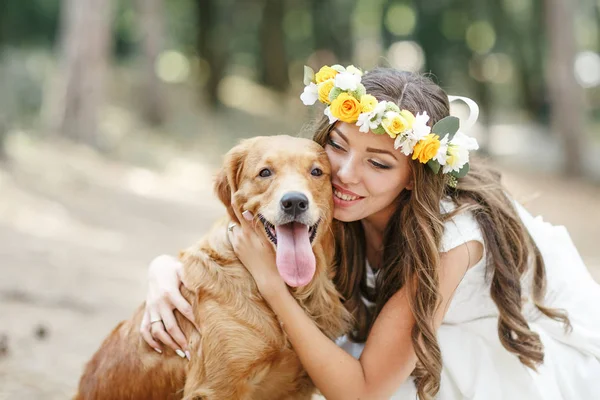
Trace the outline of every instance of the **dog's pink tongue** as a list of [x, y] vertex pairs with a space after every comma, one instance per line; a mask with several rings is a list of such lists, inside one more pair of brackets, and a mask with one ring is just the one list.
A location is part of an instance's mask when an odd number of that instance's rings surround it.
[[316, 262], [314, 254], [311, 247], [308, 231], [308, 226], [297, 223], [291, 223], [275, 227], [277, 238], [277, 245], [276, 262], [279, 273], [283, 279], [289, 286], [296, 287], [304, 286], [310, 282], [315, 272], [316, 266]]

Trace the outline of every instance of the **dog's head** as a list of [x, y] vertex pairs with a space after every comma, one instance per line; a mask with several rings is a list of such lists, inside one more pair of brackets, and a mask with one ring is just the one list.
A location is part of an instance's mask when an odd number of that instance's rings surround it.
[[217, 177], [215, 189], [220, 199], [225, 205], [232, 220], [239, 222], [232, 208], [232, 195], [235, 204], [239, 206], [241, 212], [250, 210], [256, 221], [264, 226], [264, 233], [275, 249], [277, 267], [281, 276], [287, 284], [294, 287], [303, 286], [309, 283], [315, 273], [316, 263], [313, 246], [328, 235], [332, 217], [332, 190], [330, 180], [330, 165], [325, 152], [318, 144], [311, 140], [286, 136], [273, 136], [269, 137], [257, 137], [245, 140], [228, 152], [225, 158], [224, 167]]

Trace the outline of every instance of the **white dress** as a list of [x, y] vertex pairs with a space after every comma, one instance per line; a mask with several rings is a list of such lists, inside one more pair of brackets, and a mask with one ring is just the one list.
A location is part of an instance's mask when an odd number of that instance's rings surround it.
[[[500, 343], [497, 330], [498, 310], [490, 295], [490, 283], [485, 274], [486, 255], [474, 266], [468, 270], [456, 291], [438, 333], [438, 341], [441, 348], [443, 363], [441, 386], [437, 399], [444, 400], [466, 399], [483, 400], [552, 400], [600, 399], [600, 287], [589, 274], [565, 228], [544, 222], [541, 217], [533, 218], [521, 205], [515, 204], [520, 216], [542, 253], [546, 266], [548, 284], [545, 305], [567, 310], [573, 329], [570, 333], [565, 333], [563, 325], [543, 315], [528, 301], [522, 309], [531, 329], [540, 335], [545, 351], [545, 360], [536, 372], [523, 365], [516, 356], [506, 350]], [[467, 212], [456, 216], [445, 224], [441, 251], [448, 251], [467, 241], [475, 240], [483, 243], [482, 233], [472, 214]], [[392, 399], [417, 399], [416, 388], [410, 377], [393, 395]], [[360, 357], [364, 345], [350, 342], [343, 336], [337, 343], [356, 358]], [[531, 273], [523, 277], [523, 294], [529, 296]], [[451, 202], [445, 201], [441, 204], [443, 212], [450, 212], [455, 208]], [[367, 264], [367, 280], [373, 286], [374, 274]]]

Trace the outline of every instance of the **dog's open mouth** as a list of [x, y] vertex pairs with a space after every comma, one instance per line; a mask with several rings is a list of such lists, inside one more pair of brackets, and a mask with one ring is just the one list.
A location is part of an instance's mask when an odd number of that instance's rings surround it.
[[316, 260], [312, 248], [312, 243], [316, 236], [320, 220], [311, 227], [298, 222], [291, 222], [277, 226], [269, 222], [260, 213], [258, 216], [264, 227], [266, 234], [269, 239], [276, 247], [276, 262], [279, 273], [283, 279], [289, 286], [296, 287], [303, 286], [309, 283], [314, 275], [316, 268]]
[[[260, 213], [258, 216], [263, 225], [268, 238], [275, 245], [277, 245], [277, 231], [274, 225], [265, 219]], [[316, 236], [318, 227], [320, 222], [320, 218], [314, 225], [310, 226], [308, 230], [309, 238], [309, 242], [312, 244]], [[296, 222], [292, 222], [284, 225], [296, 224], [303, 225]]]

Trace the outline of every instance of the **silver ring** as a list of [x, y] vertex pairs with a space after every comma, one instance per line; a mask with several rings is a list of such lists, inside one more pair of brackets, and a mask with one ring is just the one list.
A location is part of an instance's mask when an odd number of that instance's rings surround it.
[[228, 228], [227, 228], [229, 232], [232, 232], [234, 227], [237, 225], [236, 223], [232, 222], [228, 225]]
[[156, 319], [158, 320], [150, 321], [150, 324], [152, 324], [156, 322], [162, 322], [162, 319]]

